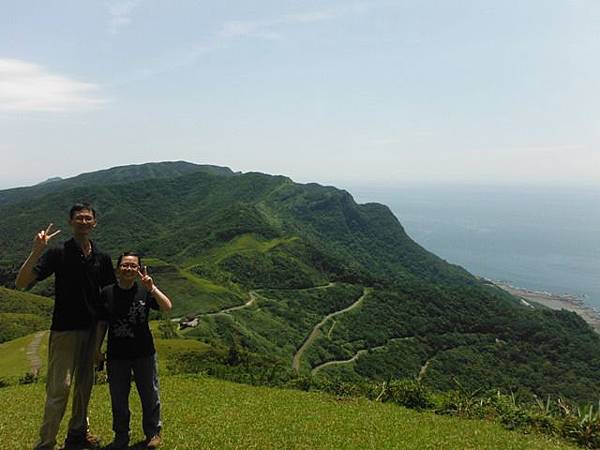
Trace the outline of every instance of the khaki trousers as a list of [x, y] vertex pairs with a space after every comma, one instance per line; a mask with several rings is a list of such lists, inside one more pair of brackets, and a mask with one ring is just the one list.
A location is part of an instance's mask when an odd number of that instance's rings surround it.
[[87, 411], [94, 379], [94, 360], [96, 340], [95, 325], [89, 329], [66, 331], [51, 331], [49, 339], [48, 354], [48, 366], [46, 388], [46, 399], [43, 422], [40, 431], [40, 440], [33, 449], [38, 450], [54, 449], [60, 424], [65, 413], [72, 383], [74, 388], [71, 417], [68, 428], [68, 435], [73, 437], [84, 436], [88, 428]]

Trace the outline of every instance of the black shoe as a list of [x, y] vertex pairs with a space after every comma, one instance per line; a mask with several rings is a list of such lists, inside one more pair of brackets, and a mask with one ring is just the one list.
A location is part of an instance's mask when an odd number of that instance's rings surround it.
[[100, 438], [94, 435], [88, 430], [84, 436], [78, 436], [68, 435], [64, 445], [60, 450], [79, 450], [98, 449], [100, 446]]

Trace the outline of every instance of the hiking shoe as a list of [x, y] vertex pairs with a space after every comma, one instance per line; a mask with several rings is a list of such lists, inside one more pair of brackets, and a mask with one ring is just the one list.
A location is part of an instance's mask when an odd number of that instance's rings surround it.
[[88, 430], [84, 436], [78, 436], [68, 435], [64, 445], [61, 450], [79, 450], [96, 449], [100, 447], [100, 438], [94, 435]]
[[162, 441], [160, 435], [156, 434], [147, 440], [147, 444], [146, 445], [148, 449], [155, 449], [159, 447]]
[[116, 435], [113, 441], [108, 447], [109, 450], [127, 450], [129, 446], [129, 442], [130, 438], [128, 433], [127, 435]]

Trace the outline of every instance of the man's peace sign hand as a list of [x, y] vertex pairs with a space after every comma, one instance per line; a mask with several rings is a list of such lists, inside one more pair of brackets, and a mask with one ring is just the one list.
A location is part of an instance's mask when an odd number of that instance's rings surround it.
[[32, 251], [35, 253], [42, 253], [47, 246], [49, 241], [55, 236], [61, 232], [61, 230], [57, 230], [53, 232], [52, 231], [53, 224], [51, 222], [46, 229], [38, 232], [34, 238]]
[[154, 283], [152, 278], [148, 275], [146, 266], [144, 266], [142, 271], [141, 272], [138, 268], [138, 275], [140, 276], [140, 280], [143, 286], [146, 290], [150, 292], [154, 287]]

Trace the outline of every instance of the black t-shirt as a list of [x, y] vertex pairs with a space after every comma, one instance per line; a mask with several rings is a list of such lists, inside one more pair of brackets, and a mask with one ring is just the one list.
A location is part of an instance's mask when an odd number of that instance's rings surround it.
[[115, 282], [115, 277], [112, 262], [108, 255], [99, 251], [92, 242], [92, 252], [86, 257], [74, 239], [70, 239], [61, 247], [48, 249], [42, 256], [34, 269], [38, 282], [55, 273], [55, 301], [51, 329], [59, 331], [86, 329], [93, 325], [95, 318], [94, 306], [97, 302], [101, 288]]
[[100, 293], [99, 319], [109, 321], [107, 351], [108, 359], [132, 359], [153, 355], [155, 351], [152, 335], [148, 325], [149, 309], [159, 310], [158, 304], [148, 291], [135, 283], [130, 289], [122, 289], [116, 284], [105, 287]]

